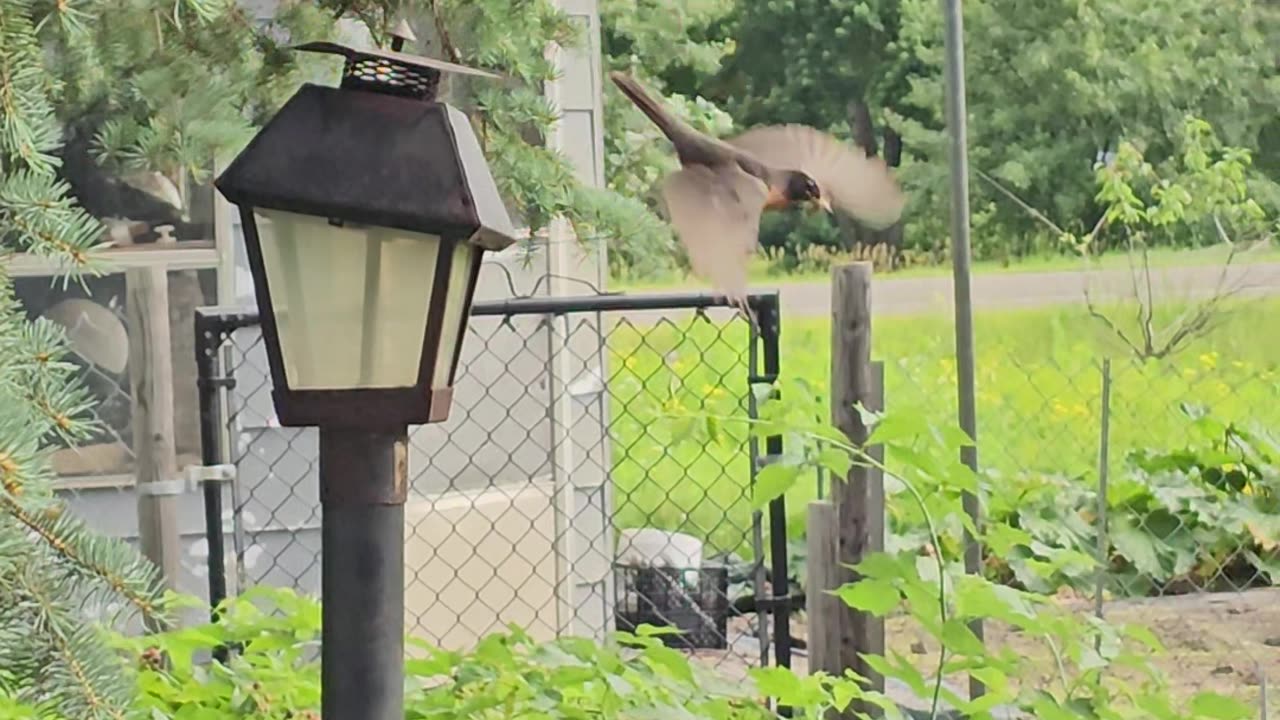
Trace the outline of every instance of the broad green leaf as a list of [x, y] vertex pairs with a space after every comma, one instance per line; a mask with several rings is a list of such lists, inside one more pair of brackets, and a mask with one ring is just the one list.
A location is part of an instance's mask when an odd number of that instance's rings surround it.
[[846, 477], [853, 465], [853, 461], [847, 452], [842, 449], [829, 447], [821, 450], [816, 461], [835, 476], [842, 478]]
[[657, 626], [647, 623], [642, 623], [636, 627], [635, 632], [638, 636], [645, 637], [654, 637], [680, 634], [681, 630], [671, 626]]
[[1033, 541], [1032, 535], [1025, 530], [1001, 523], [994, 523], [986, 528], [984, 540], [990, 552], [998, 556], [1004, 556], [1009, 554], [1016, 545], [1030, 545]]
[[1127, 624], [1123, 626], [1123, 632], [1128, 636], [1142, 643], [1153, 652], [1162, 652], [1164, 648], [1162, 643], [1154, 633], [1148, 628], [1142, 625], [1136, 624]]
[[909, 446], [911, 441], [930, 432], [930, 428], [925, 415], [921, 413], [895, 412], [889, 412], [882, 415], [872, 430], [867, 441], [868, 445], [882, 444], [888, 447], [902, 447]]
[[985, 655], [985, 647], [963, 620], [956, 618], [950, 618], [943, 624], [942, 639], [944, 644], [951, 652], [978, 657]]
[[676, 650], [663, 646], [654, 646], [643, 649], [644, 657], [670, 674], [674, 678], [690, 683], [695, 682], [693, 671], [689, 659]]
[[1211, 692], [1202, 692], [1193, 697], [1190, 704], [1192, 712], [1199, 716], [1216, 720], [1244, 720], [1254, 717], [1256, 711], [1252, 707], [1227, 696]]
[[994, 697], [1000, 697], [1005, 693], [1009, 685], [1009, 679], [1007, 675], [994, 667], [980, 667], [969, 670], [970, 674], [975, 677], [983, 683], [989, 693]]
[[797, 465], [777, 462], [766, 465], [757, 473], [752, 495], [752, 508], [762, 508], [771, 501], [783, 495], [794, 486], [800, 476], [801, 467]]
[[884, 579], [911, 578], [916, 575], [910, 570], [913, 559], [910, 555], [895, 555], [884, 552], [877, 552], [866, 556], [851, 567], [862, 577], [872, 579]]
[[869, 613], [878, 617], [886, 615], [896, 607], [901, 598], [899, 591], [893, 583], [885, 580], [866, 579], [844, 585], [833, 592], [848, 606]]
[[1112, 542], [1120, 553], [1133, 563], [1138, 571], [1151, 577], [1164, 577], [1164, 572], [1158, 558], [1157, 549], [1151, 537], [1134, 526], [1127, 520], [1117, 517], [1112, 523], [1110, 533]]
[[752, 668], [749, 672], [750, 676], [756, 683], [758, 690], [762, 693], [777, 700], [782, 704], [798, 707], [805, 707], [822, 701], [826, 695], [817, 684], [816, 679], [808, 676], [802, 678], [789, 669], [778, 667], [766, 667], [764, 668]]
[[1037, 720], [1075, 720], [1090, 719], [1089, 715], [1083, 716], [1072, 710], [1062, 706], [1057, 700], [1047, 693], [1040, 691], [1032, 704]]

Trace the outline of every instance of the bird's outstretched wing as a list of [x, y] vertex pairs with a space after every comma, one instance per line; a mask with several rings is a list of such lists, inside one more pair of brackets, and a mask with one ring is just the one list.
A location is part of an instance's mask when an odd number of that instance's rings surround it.
[[732, 165], [714, 167], [695, 165], [670, 174], [663, 183], [662, 192], [671, 223], [688, 254], [692, 270], [732, 301], [745, 301], [749, 263], [758, 241], [759, 225], [767, 190], [763, 182]]
[[884, 162], [878, 157], [867, 157], [863, 151], [826, 133], [804, 125], [788, 124], [754, 128], [726, 141], [768, 165], [780, 169], [798, 170], [807, 174], [818, 184], [822, 193], [834, 206], [870, 227], [878, 229], [894, 224], [900, 217], [905, 204], [905, 196]]

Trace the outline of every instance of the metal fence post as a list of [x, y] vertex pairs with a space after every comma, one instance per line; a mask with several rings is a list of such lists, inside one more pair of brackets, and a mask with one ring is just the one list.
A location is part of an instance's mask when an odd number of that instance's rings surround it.
[[1110, 410], [1111, 380], [1112, 382], [1110, 358], [1103, 358], [1101, 373], [1102, 386], [1101, 395], [1101, 421], [1099, 455], [1099, 469], [1097, 511], [1097, 519], [1098, 535], [1097, 539], [1098, 569], [1096, 584], [1095, 613], [1100, 620], [1104, 613], [1104, 594], [1109, 555], [1109, 544], [1107, 518], [1108, 503], [1107, 499], [1108, 485]]
[[[960, 0], [941, 0], [945, 23], [945, 104], [950, 143], [951, 235], [953, 269], [958, 408], [958, 424], [976, 443], [961, 448], [961, 460], [976, 472], [978, 462], [977, 445], [975, 346], [971, 295], [970, 246], [970, 221], [967, 142], [967, 121], [962, 10]], [[966, 531], [965, 568], [967, 573], [977, 575], [982, 573], [983, 551], [980, 540]], [[964, 509], [980, 529], [982, 511], [978, 496], [967, 492], [963, 497]], [[980, 697], [985, 689], [977, 677], [971, 675], [969, 684], [971, 700]], [[983, 622], [975, 618], [969, 626], [980, 641], [983, 637]]]
[[[219, 429], [218, 392], [225, 380], [219, 377], [221, 333], [202, 322], [205, 317], [197, 313], [195, 325], [195, 342], [198, 396], [200, 419], [201, 459], [204, 466], [222, 465], [224, 456]], [[225, 540], [222, 521], [223, 507], [222, 489], [219, 484], [207, 482], [202, 485], [206, 537], [208, 548], [208, 591], [212, 619], [216, 621], [219, 615], [218, 609], [227, 596], [227, 587], [225, 561]]]
[[[752, 570], [753, 595], [757, 602], [757, 614], [756, 633], [761, 652], [760, 662], [762, 666], [769, 664], [769, 629], [765, 617], [768, 605], [764, 589], [766, 578], [763, 521], [763, 513], [758, 509], [752, 509], [751, 538], [753, 555]], [[755, 389], [756, 384], [771, 384], [776, 380], [764, 374], [760, 368], [759, 332], [757, 323], [750, 323], [749, 328], [748, 359], [748, 416], [753, 420], [758, 418], [758, 401]], [[748, 493], [753, 493], [757, 474], [769, 459], [760, 455], [759, 439], [751, 433], [748, 437], [748, 452], [750, 460]]]
[[[786, 503], [785, 496], [781, 495], [771, 501], [769, 506], [771, 570], [772, 579], [770, 611], [773, 615], [774, 629], [775, 658], [778, 665], [787, 668], [791, 667], [790, 604], [790, 593], [788, 569], [788, 549]], [[760, 337], [763, 347], [763, 374], [775, 383], [780, 373], [780, 314], [776, 296], [758, 305], [757, 314], [760, 326]], [[766, 457], [780, 458], [784, 449], [781, 435], [771, 435], [765, 439]]]

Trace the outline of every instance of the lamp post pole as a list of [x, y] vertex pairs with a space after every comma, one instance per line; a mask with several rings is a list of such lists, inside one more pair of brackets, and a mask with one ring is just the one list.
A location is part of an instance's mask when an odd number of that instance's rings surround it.
[[[215, 182], [220, 192], [240, 209], [272, 383], [273, 405], [283, 427], [318, 427], [322, 550], [322, 716], [327, 720], [404, 720], [404, 508], [407, 498], [407, 428], [448, 420], [464, 331], [484, 252], [502, 251], [516, 242], [515, 231], [479, 142], [464, 113], [435, 99], [442, 72], [496, 78], [493, 73], [392, 50], [357, 49], [318, 40], [294, 48], [345, 57], [340, 87], [303, 84]], [[333, 345], [331, 336], [347, 337], [346, 345]], [[402, 22], [399, 41], [413, 34]]]
[[407, 496], [407, 429], [403, 427], [382, 431], [321, 427], [319, 441], [322, 530], [322, 717], [326, 720], [402, 720], [404, 716], [404, 506]]

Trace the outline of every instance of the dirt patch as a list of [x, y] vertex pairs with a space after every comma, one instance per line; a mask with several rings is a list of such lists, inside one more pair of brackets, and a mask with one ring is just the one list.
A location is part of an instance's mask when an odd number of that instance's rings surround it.
[[[1115, 624], [1140, 624], [1150, 629], [1164, 646], [1164, 651], [1152, 660], [1164, 674], [1176, 701], [1183, 701], [1200, 692], [1213, 691], [1257, 706], [1264, 681], [1280, 679], [1280, 588], [1265, 588], [1236, 593], [1195, 594], [1171, 597], [1110, 602], [1104, 605], [1104, 617]], [[730, 620], [730, 647], [725, 650], [698, 650], [692, 655], [728, 677], [744, 677], [748, 668], [761, 663], [753, 618], [735, 618]], [[1008, 647], [1025, 659], [1031, 670], [1026, 680], [1047, 684], [1056, 682], [1057, 675], [1051, 653], [1043, 643], [992, 622], [986, 628], [987, 645]], [[892, 650], [917, 659], [920, 670], [928, 672], [937, 660], [938, 645], [906, 617], [894, 617], [887, 620], [887, 643]], [[806, 673], [808, 664], [802, 649], [793, 654], [792, 669]], [[1069, 600], [1063, 606], [1085, 614], [1093, 612], [1091, 603]], [[792, 619], [792, 636], [805, 638], [804, 619], [802, 615]], [[947, 678], [964, 688], [963, 677]]]

